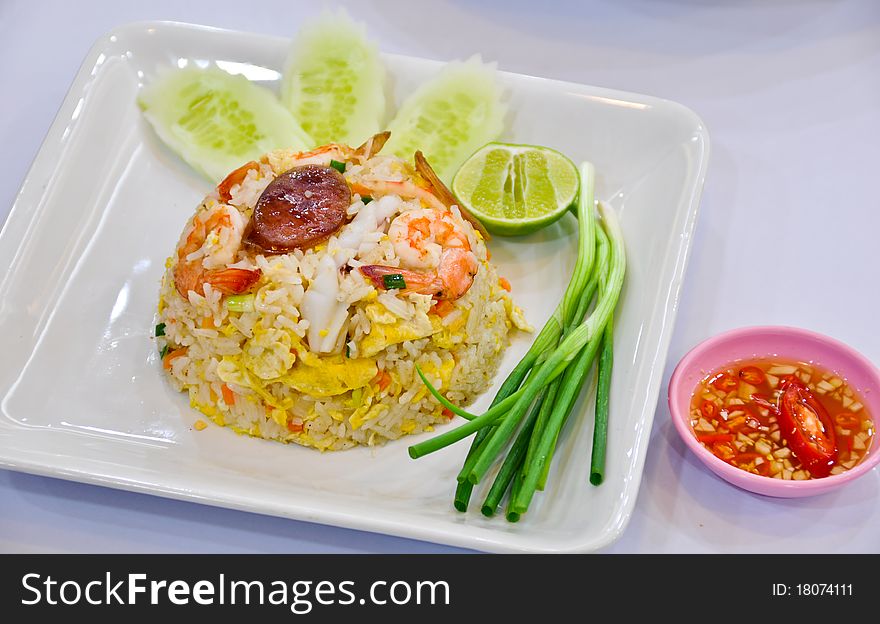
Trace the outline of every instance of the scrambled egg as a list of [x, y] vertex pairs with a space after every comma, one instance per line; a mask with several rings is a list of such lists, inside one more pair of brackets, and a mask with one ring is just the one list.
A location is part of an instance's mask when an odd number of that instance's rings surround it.
[[508, 296], [504, 296], [503, 298], [505, 309], [510, 320], [517, 329], [526, 332], [534, 332], [533, 328], [526, 319], [523, 310], [518, 306], [516, 306]]
[[428, 377], [439, 378], [441, 383], [436, 385], [438, 389], [447, 386], [450, 380], [455, 364], [455, 360], [451, 357], [445, 360], [444, 360], [439, 368], [435, 366], [433, 362], [428, 361], [420, 365], [423, 373]]
[[267, 153], [262, 160], [270, 165], [275, 175], [279, 175], [284, 172], [289, 170], [296, 165], [296, 161], [295, 157], [297, 153], [291, 150], [283, 149], [276, 149]]
[[351, 390], [364, 387], [377, 375], [378, 369], [375, 361], [367, 358], [349, 359], [341, 355], [335, 355], [322, 357], [309, 353], [304, 353], [298, 363], [284, 376], [277, 380], [302, 393], [313, 396], [326, 397], [339, 395]]
[[432, 315], [432, 322], [436, 322], [440, 324], [441, 330], [432, 336], [432, 340], [438, 347], [449, 350], [453, 349], [465, 339], [465, 333], [463, 329], [467, 321], [469, 313], [468, 308], [461, 311], [458, 317], [447, 326], [443, 326], [440, 318], [436, 315]]
[[253, 337], [244, 344], [241, 358], [243, 365], [261, 379], [268, 380], [276, 378], [282, 375], [293, 366], [296, 357], [290, 333], [279, 329], [271, 328], [263, 328], [259, 321], [254, 327]]
[[360, 351], [364, 357], [372, 357], [387, 347], [391, 345], [427, 337], [443, 330], [439, 317], [421, 312], [417, 312], [411, 320], [401, 319], [389, 311], [380, 303], [371, 303], [366, 306], [365, 311], [371, 323], [371, 332], [361, 340]]
[[381, 404], [376, 404], [369, 407], [363, 407], [355, 411], [350, 417], [349, 421], [353, 429], [358, 430], [365, 422], [376, 418], [389, 409], [387, 405]]

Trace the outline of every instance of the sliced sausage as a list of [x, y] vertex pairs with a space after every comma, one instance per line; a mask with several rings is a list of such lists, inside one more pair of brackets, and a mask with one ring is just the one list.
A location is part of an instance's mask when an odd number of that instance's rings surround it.
[[247, 241], [267, 251], [279, 253], [308, 248], [324, 240], [337, 231], [345, 222], [347, 209], [351, 202], [351, 191], [343, 176], [335, 168], [316, 165], [305, 165], [292, 168], [279, 176], [266, 187], [257, 202], [247, 236]]

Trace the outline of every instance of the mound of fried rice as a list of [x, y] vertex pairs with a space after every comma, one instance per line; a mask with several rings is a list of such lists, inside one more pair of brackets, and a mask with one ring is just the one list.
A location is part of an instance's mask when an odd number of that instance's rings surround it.
[[[348, 307], [348, 319], [336, 347], [330, 354], [310, 351], [307, 336], [310, 321], [301, 314], [301, 304], [324, 255], [338, 253], [337, 236], [311, 249], [273, 255], [242, 245], [232, 266], [263, 271], [253, 291], [253, 311], [229, 311], [225, 296], [207, 284], [204, 297], [191, 291], [186, 299], [174, 288], [175, 253], [168, 259], [159, 297], [157, 322], [165, 325], [158, 347], [184, 354], [165, 362], [169, 380], [177, 390], [188, 392], [190, 404], [214, 422], [240, 433], [325, 450], [338, 450], [360, 445], [376, 445], [408, 435], [432, 430], [434, 425], [448, 422], [452, 416], [429, 392], [416, 373], [416, 364], [449, 400], [465, 407], [489, 387], [512, 330], [529, 329], [522, 314], [500, 284], [481, 235], [452, 207], [453, 214], [465, 231], [480, 265], [471, 288], [441, 317], [431, 296], [378, 290], [355, 268], [364, 264], [400, 265], [387, 234], [388, 222], [397, 214], [424, 207], [417, 201], [386, 194], [384, 207], [393, 203], [394, 214], [363, 239], [339, 275], [338, 301]], [[267, 154], [239, 185], [232, 186], [229, 203], [249, 219], [260, 195], [270, 181], [290, 168], [292, 153], [280, 150]], [[413, 180], [416, 173], [409, 163], [394, 157], [378, 155], [359, 165], [349, 165], [344, 177], [351, 183], [375, 180]], [[348, 217], [372, 208], [353, 194]], [[201, 207], [220, 201], [215, 192], [205, 199]]]

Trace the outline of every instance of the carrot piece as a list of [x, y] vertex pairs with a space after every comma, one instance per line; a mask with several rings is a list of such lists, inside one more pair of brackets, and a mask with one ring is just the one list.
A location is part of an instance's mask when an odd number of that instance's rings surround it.
[[167, 370], [171, 370], [173, 360], [186, 355], [187, 351], [187, 347], [183, 347], [176, 349], [169, 352], [163, 357], [162, 362], [163, 368]]
[[454, 418], [454, 413], [450, 410], [448, 408], [444, 407], [441, 412], [446, 418], [450, 419], [450, 420]]
[[383, 391], [390, 385], [391, 381], [391, 376], [387, 372], [383, 370], [377, 374], [376, 382], [380, 390]]
[[367, 187], [362, 184], [356, 182], [352, 182], [350, 185], [351, 191], [362, 196], [368, 195], [367, 196], [371, 195], [372, 191], [371, 189]]
[[499, 285], [505, 290], [509, 292], [511, 291], [511, 287], [510, 282], [505, 278], [500, 276], [499, 281]]
[[287, 422], [287, 428], [290, 432], [294, 433], [298, 433], [303, 431], [303, 423], [297, 423]]
[[235, 405], [235, 393], [231, 390], [227, 384], [221, 384], [221, 392], [225, 403], [229, 406]]
[[208, 316], [203, 318], [200, 323], [201, 328], [206, 329], [215, 329], [213, 317]]

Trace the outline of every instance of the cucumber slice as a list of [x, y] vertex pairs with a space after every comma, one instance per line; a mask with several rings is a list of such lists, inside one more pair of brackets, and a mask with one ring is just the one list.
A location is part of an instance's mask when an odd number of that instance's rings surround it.
[[284, 72], [281, 93], [282, 101], [319, 145], [341, 143], [357, 146], [381, 130], [386, 105], [384, 92], [385, 74], [375, 46], [367, 40], [364, 27], [354, 22], [344, 10], [337, 13], [326, 13], [301, 30], [290, 49]]
[[146, 117], [162, 140], [188, 163], [216, 183], [242, 164], [276, 148], [312, 149], [314, 142], [271, 92], [252, 83], [245, 76], [229, 74], [217, 68], [204, 69], [189, 67], [161, 72], [140, 94], [138, 102]]
[[441, 179], [448, 184], [461, 164], [481, 146], [498, 138], [501, 133], [506, 107], [501, 103], [502, 92], [493, 66], [482, 63], [479, 57], [475, 56], [464, 62], [449, 63], [436, 78], [423, 85], [407, 98], [390, 124], [391, 137], [386, 145], [386, 151], [403, 158], [411, 158], [416, 150], [421, 150]]

